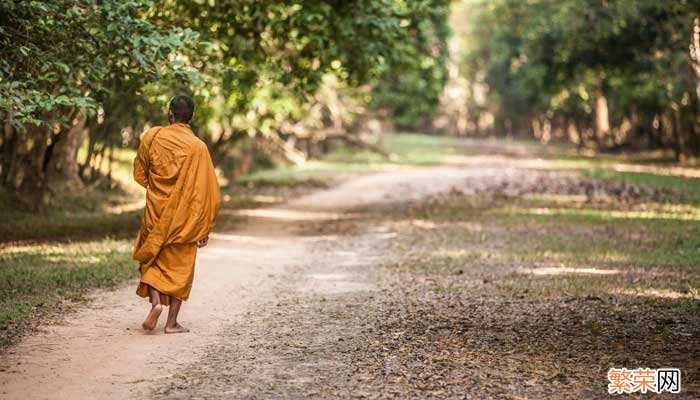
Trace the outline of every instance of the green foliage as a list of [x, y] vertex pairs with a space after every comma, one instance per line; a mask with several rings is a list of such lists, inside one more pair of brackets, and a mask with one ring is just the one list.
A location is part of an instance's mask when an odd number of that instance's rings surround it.
[[[480, 82], [488, 86], [489, 106], [497, 118], [498, 126], [513, 126], [515, 130], [529, 131], [533, 120], [547, 121], [562, 131], [573, 125], [576, 129], [578, 143], [593, 140], [607, 147], [645, 140], [648, 146], [664, 146], [673, 148], [680, 153], [700, 154], [700, 146], [693, 133], [700, 131], [698, 121], [700, 76], [692, 54], [693, 30], [699, 16], [700, 2], [693, 0], [674, 2], [660, 2], [651, 0], [590, 2], [581, 0], [523, 2], [499, 0], [495, 1], [473, 1], [470, 22], [473, 27], [467, 34], [471, 47], [461, 62], [471, 82]], [[607, 100], [609, 116], [596, 114], [596, 102], [600, 97]], [[595, 124], [607, 118], [612, 128], [611, 132], [595, 132], [598, 128]]]
[[89, 163], [98, 155], [104, 160], [105, 149], [123, 140], [123, 129], [140, 130], [148, 120], [150, 97], [144, 95], [151, 86], [171, 85], [173, 81], [195, 80], [197, 75], [176, 58], [197, 35], [189, 29], [162, 28], [144, 18], [144, 14], [153, 4], [146, 0], [54, 0], [52, 1], [0, 1], [0, 123], [3, 127], [0, 137], [0, 185], [21, 200], [37, 208], [44, 207], [51, 187], [68, 182], [71, 187], [85, 174], [87, 163], [78, 170], [76, 158], [83, 134], [82, 126], [88, 127], [89, 136]]
[[1, 25], [0, 32], [0, 108], [3, 120], [21, 129], [27, 124], [52, 126], [55, 122], [68, 124], [69, 110], [83, 109], [94, 115], [104, 96], [111, 95], [120, 83], [137, 88], [146, 83], [155, 81], [178, 66], [168, 62], [168, 57], [174, 52], [183, 48], [188, 40], [195, 36], [190, 30], [173, 29], [165, 32], [140, 16], [152, 3], [140, 0], [122, 1], [70, 0], [56, 0], [47, 2], [33, 1], [22, 2], [4, 1], [0, 4]]
[[450, 9], [448, 0], [421, 0], [423, 1], [402, 2], [399, 25], [405, 28], [399, 31], [397, 50], [400, 56], [391, 58], [382, 69], [380, 78], [376, 82], [374, 106], [385, 107], [391, 111], [396, 125], [405, 129], [415, 129], [423, 118], [428, 118], [434, 113], [447, 79], [448, 50], [446, 45], [450, 31], [447, 23]]
[[[135, 146], [144, 127], [165, 123], [164, 107], [173, 93], [193, 94], [198, 105], [192, 127], [209, 145], [215, 161], [233, 171], [239, 158], [246, 158], [258, 147], [270, 152], [280, 148], [292, 155], [296, 136], [315, 143], [325, 139], [329, 130], [336, 136], [362, 129], [362, 117], [373, 113], [368, 108], [385, 110], [382, 115], [393, 115], [400, 126], [414, 126], [434, 109], [446, 77], [448, 0], [397, 1], [393, 0], [327, 0], [270, 2], [247, 0], [126, 0], [63, 0], [15, 2], [0, 2], [0, 121], [4, 127], [0, 140], [0, 184], [12, 191], [34, 192], [40, 202], [46, 191], [77, 175], [85, 181], [100, 179], [102, 161], [117, 144]], [[75, 169], [77, 149], [82, 142], [83, 126], [87, 135], [86, 156]], [[294, 151], [305, 153], [308, 149], [301, 143]], [[267, 139], [265, 146], [258, 144], [260, 137]]]
[[446, 1], [427, 0], [408, 2], [388, 0], [265, 2], [245, 0], [226, 0], [209, 3], [193, 1], [179, 1], [163, 0], [153, 11], [152, 18], [174, 25], [190, 26], [200, 34], [203, 45], [188, 56], [204, 76], [200, 84], [191, 88], [201, 106], [198, 119], [201, 134], [216, 148], [243, 135], [276, 135], [284, 132], [284, 127], [299, 122], [324, 125], [322, 115], [317, 122], [307, 121], [311, 106], [320, 100], [315, 97], [331, 75], [342, 82], [336, 89], [349, 93], [355, 88], [368, 83], [373, 88], [374, 106], [389, 108], [401, 125], [415, 125], [418, 116], [427, 114], [435, 108], [445, 77], [447, 25], [446, 20], [449, 9]]
[[408, 166], [421, 166], [436, 165], [448, 162], [446, 157], [456, 153], [455, 149], [451, 147], [455, 143], [453, 138], [442, 136], [429, 136], [418, 134], [402, 133], [388, 136], [384, 138], [384, 145], [390, 153], [389, 160], [369, 150], [362, 151], [355, 148], [341, 147], [325, 155], [321, 160], [308, 162], [299, 166], [285, 166], [258, 170], [240, 179], [240, 183], [258, 185], [262, 183], [268, 184], [281, 185], [306, 181], [327, 180], [369, 172], [380, 172]]

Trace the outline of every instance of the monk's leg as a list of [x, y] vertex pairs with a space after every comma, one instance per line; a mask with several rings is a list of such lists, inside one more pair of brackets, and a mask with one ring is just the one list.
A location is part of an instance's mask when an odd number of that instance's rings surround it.
[[177, 319], [181, 305], [182, 305], [182, 301], [176, 298], [171, 296], [170, 301], [170, 307], [168, 315], [168, 319], [165, 326], [164, 331], [166, 333], [182, 333], [189, 332], [189, 330], [178, 323]]
[[151, 300], [152, 307], [146, 318], [142, 324], [143, 329], [149, 331], [155, 329], [159, 317], [162, 312], [163, 307], [160, 301], [160, 293], [156, 289], [149, 285], [148, 287], [150, 302]]
[[149, 298], [151, 303], [154, 307], [159, 304], [161, 304], [160, 299], [160, 294], [156, 289], [149, 285], [146, 286], [148, 286]]

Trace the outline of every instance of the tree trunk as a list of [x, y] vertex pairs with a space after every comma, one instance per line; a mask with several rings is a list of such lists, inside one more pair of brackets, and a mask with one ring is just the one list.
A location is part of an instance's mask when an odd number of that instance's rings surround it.
[[595, 135], [597, 143], [600, 147], [604, 147], [606, 144], [606, 140], [610, 133], [609, 113], [607, 100], [601, 88], [598, 92], [595, 102]]
[[17, 138], [18, 133], [16, 131], [9, 120], [4, 122], [3, 127], [2, 156], [0, 160], [0, 186], [5, 187], [11, 187], [12, 183], [10, 179], [10, 172], [13, 166], [16, 162]]
[[78, 152], [84, 138], [86, 119], [84, 112], [78, 112], [71, 127], [63, 130], [55, 139], [56, 140], [54, 148], [46, 170], [47, 178], [54, 187], [70, 190], [76, 190], [84, 187], [80, 178], [80, 168], [77, 158]]
[[249, 174], [253, 166], [256, 154], [257, 147], [255, 143], [255, 140], [251, 140], [250, 146], [249, 146], [243, 150], [243, 153], [240, 158], [235, 164], [233, 171], [233, 180], [237, 180], [241, 177]]
[[85, 181], [89, 181], [91, 178], [92, 172], [90, 168], [99, 134], [98, 132], [103, 126], [98, 124], [97, 118], [88, 118], [86, 125], [86, 134], [88, 141], [87, 149], [85, 158], [82, 164], [79, 164], [79, 177]]
[[672, 112], [673, 117], [672, 122], [672, 127], [673, 131], [675, 155], [676, 161], [683, 161], [686, 150], [685, 138], [680, 117], [680, 113], [677, 109], [673, 109]]
[[690, 49], [690, 57], [691, 65], [695, 73], [696, 81], [696, 90], [697, 104], [700, 111], [700, 17], [695, 17], [693, 23], [693, 29], [691, 33], [691, 37], [689, 49]]
[[583, 140], [581, 136], [580, 132], [574, 119], [569, 119], [566, 125], [566, 130], [569, 141], [575, 144], [580, 148], [583, 144]]

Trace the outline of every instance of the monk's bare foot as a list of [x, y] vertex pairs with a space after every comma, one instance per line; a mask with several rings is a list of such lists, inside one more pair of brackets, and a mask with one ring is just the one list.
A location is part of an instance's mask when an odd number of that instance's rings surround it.
[[166, 334], [175, 333], [185, 333], [189, 332], [189, 330], [178, 323], [171, 327], [167, 326], [163, 329]]
[[160, 315], [162, 313], [163, 307], [161, 304], [156, 304], [158, 305], [153, 306], [151, 310], [146, 318], [142, 324], [143, 330], [149, 331], [154, 330], [156, 326]]

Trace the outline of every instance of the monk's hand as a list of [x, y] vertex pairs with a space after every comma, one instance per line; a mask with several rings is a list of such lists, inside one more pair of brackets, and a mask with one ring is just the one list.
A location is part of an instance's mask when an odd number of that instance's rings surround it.
[[208, 236], [200, 240], [196, 243], [197, 247], [201, 248], [206, 246], [208, 243]]

